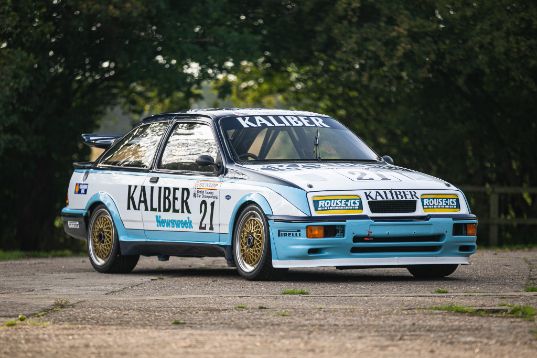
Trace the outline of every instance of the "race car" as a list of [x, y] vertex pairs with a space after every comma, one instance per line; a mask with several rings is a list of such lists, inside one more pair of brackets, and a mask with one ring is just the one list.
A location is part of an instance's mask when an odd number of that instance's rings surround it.
[[476, 250], [477, 218], [473, 215], [463, 192], [446, 181], [395, 165], [391, 157], [378, 155], [350, 130], [330, 116], [311, 112], [270, 109], [208, 109], [155, 115], [144, 119], [124, 136], [82, 135], [85, 144], [106, 149], [95, 162], [75, 163], [68, 190], [68, 205], [60, 212], [66, 234], [86, 241], [90, 261], [96, 271], [127, 273], [134, 269], [140, 256], [157, 256], [159, 260], [168, 260], [170, 256], [189, 257], [223, 257], [247, 280], [278, 278], [290, 268], [333, 267], [342, 269], [359, 268], [402, 267], [418, 278], [444, 277], [454, 272], [459, 265], [469, 264], [469, 258]]

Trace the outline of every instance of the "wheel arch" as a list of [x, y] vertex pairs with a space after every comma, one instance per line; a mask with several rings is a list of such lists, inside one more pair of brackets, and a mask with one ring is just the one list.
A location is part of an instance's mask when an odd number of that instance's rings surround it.
[[228, 228], [229, 232], [229, 244], [231, 244], [234, 230], [238, 218], [241, 213], [247, 206], [251, 204], [255, 204], [260, 207], [265, 215], [272, 215], [272, 209], [267, 199], [262, 195], [257, 193], [246, 195], [239, 200], [236, 204], [230, 217], [229, 226]]
[[119, 211], [115, 202], [111, 196], [107, 193], [103, 192], [98, 192], [89, 198], [85, 208], [86, 212], [86, 221], [89, 228], [89, 220], [92, 212], [96, 207], [100, 205], [104, 205], [110, 213], [115, 224], [118, 235], [120, 239], [126, 235], [126, 230], [122, 220], [119, 214]]

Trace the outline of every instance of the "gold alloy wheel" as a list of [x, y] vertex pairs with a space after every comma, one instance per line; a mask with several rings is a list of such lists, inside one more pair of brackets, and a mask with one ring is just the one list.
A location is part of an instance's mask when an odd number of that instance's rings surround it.
[[106, 210], [101, 209], [91, 226], [91, 232], [90, 255], [91, 253], [95, 261], [100, 265], [104, 264], [106, 260], [110, 257], [113, 248], [114, 234], [114, 228], [112, 220], [110, 216]]
[[252, 212], [241, 220], [239, 228], [239, 245], [236, 245], [236, 252], [238, 260], [238, 263], [242, 270], [249, 272], [253, 271], [260, 261], [263, 255], [265, 240], [264, 224], [259, 214]]

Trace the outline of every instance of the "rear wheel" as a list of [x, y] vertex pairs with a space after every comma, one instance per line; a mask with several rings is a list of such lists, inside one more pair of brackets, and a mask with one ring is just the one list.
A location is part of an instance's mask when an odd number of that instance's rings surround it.
[[286, 269], [275, 269], [272, 265], [272, 261], [270, 239], [268, 227], [268, 223], [262, 211], [257, 205], [251, 204], [246, 207], [240, 214], [235, 227], [233, 237], [233, 254], [235, 264], [240, 275], [250, 280], [266, 280], [278, 278], [281, 274], [286, 272]]
[[407, 267], [408, 270], [414, 277], [419, 278], [427, 279], [440, 278], [448, 276], [455, 272], [458, 267], [457, 263], [450, 265], [419, 265], [411, 266]]
[[121, 255], [120, 250], [118, 237], [113, 220], [109, 211], [104, 205], [100, 205], [95, 208], [90, 217], [88, 235], [87, 239], [88, 255], [91, 263], [95, 270], [102, 273], [127, 273], [132, 271], [138, 262], [139, 255]]

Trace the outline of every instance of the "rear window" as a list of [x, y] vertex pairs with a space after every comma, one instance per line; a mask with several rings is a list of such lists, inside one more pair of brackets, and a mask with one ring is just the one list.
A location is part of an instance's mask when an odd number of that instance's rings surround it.
[[154, 156], [159, 142], [162, 136], [165, 132], [169, 122], [156, 122], [150, 124], [142, 125], [134, 129], [119, 142], [115, 144], [108, 153], [106, 153], [100, 163], [101, 165], [112, 166], [138, 168], [150, 168]]

